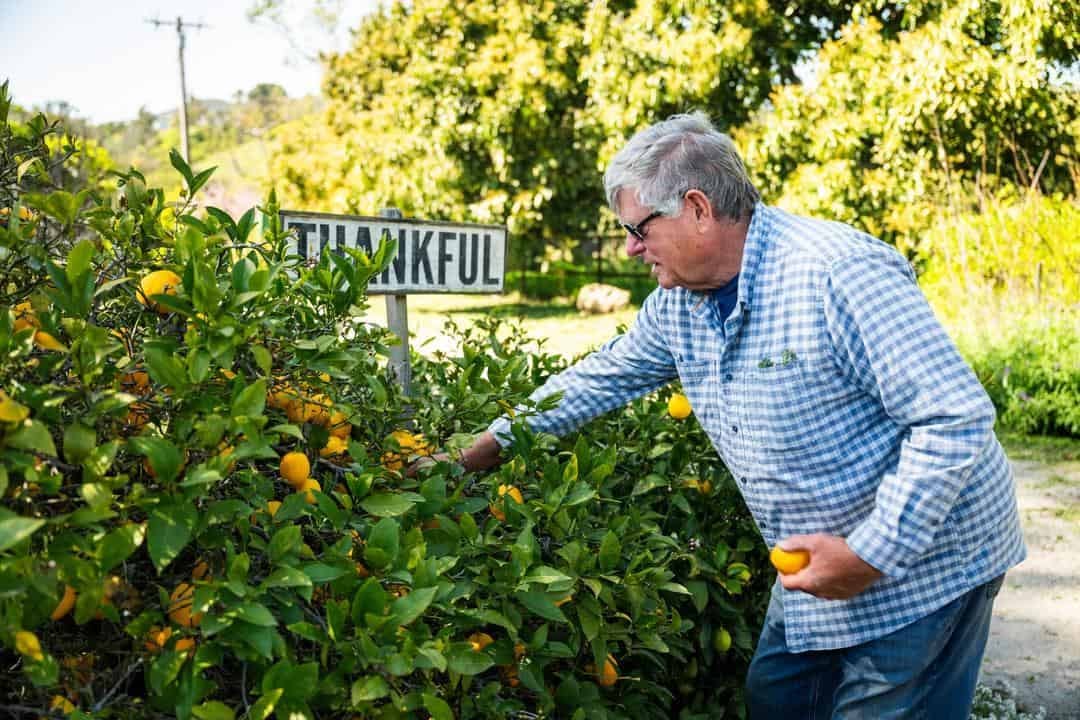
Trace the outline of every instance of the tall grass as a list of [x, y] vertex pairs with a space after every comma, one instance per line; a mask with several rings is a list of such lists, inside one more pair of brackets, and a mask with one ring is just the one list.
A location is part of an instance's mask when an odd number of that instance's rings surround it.
[[1075, 200], [1047, 197], [1032, 193], [987, 199], [981, 212], [943, 214], [924, 236], [919, 247], [922, 267], [921, 285], [942, 320], [990, 393], [1004, 427], [1023, 432], [1080, 437], [1080, 207]]

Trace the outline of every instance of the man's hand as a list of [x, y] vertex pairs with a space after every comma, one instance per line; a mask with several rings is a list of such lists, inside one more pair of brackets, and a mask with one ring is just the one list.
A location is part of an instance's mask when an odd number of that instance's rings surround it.
[[[476, 437], [472, 445], [460, 453], [456, 461], [465, 471], [476, 472], [486, 470], [501, 464], [500, 447], [492, 434], [486, 431]], [[406, 471], [407, 477], [414, 477], [420, 469], [430, 466], [437, 462], [456, 462], [447, 452], [441, 452], [429, 457], [422, 457], [412, 463]]]
[[440, 452], [433, 455], [419, 457], [406, 468], [405, 475], [410, 478], [416, 477], [420, 470], [433, 466], [439, 462], [454, 462], [447, 452]]
[[784, 589], [799, 590], [824, 599], [842, 600], [856, 596], [881, 577], [882, 573], [864, 561], [851, 550], [843, 537], [824, 534], [792, 536], [780, 542], [778, 546], [787, 551], [806, 550], [810, 555], [810, 563], [798, 572], [779, 576]]

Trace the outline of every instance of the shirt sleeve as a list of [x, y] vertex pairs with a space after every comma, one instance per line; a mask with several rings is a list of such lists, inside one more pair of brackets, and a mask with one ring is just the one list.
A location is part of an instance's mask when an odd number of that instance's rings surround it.
[[931, 548], [934, 538], [961, 490], [968, 484], [980, 455], [992, 438], [995, 412], [989, 397], [934, 315], [919, 288], [909, 264], [897, 252], [885, 247], [834, 262], [830, 270], [823, 303], [836, 366], [864, 391], [879, 399], [887, 416], [905, 430], [895, 470], [880, 478], [872, 512], [845, 540], [860, 558], [888, 576], [900, 578]]
[[[616, 337], [568, 369], [554, 376], [531, 394], [530, 400], [537, 402], [557, 392], [564, 393], [558, 406], [551, 410], [530, 416], [527, 423], [533, 430], [561, 436], [573, 431], [591, 419], [622, 405], [663, 385], [677, 376], [674, 359], [662, 336], [659, 306], [660, 292], [655, 290], [645, 301], [628, 333]], [[502, 415], [487, 428], [504, 448], [510, 441], [510, 419]]]

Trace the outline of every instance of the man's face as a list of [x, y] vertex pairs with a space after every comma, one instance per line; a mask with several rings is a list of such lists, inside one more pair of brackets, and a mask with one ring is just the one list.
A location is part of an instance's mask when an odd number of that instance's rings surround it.
[[705, 235], [701, 233], [693, 218], [694, 213], [686, 205], [686, 199], [679, 217], [657, 216], [647, 220], [654, 210], [640, 204], [633, 189], [624, 189], [619, 192], [619, 221], [635, 226], [644, 239], [629, 230], [626, 235], [626, 252], [631, 257], [636, 257], [651, 267], [652, 272], [661, 288], [683, 287], [689, 289], [707, 289], [720, 286], [715, 276], [717, 271], [716, 263], [711, 260], [712, 251]]

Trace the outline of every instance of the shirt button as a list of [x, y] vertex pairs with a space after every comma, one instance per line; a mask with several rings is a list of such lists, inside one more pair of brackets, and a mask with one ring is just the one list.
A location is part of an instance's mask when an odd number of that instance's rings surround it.
[[761, 526], [762, 528], [766, 528], [768, 527], [768, 523], [764, 521], [761, 522]]
[[733, 379], [733, 375], [729, 373], [724, 375], [724, 381], [727, 382], [731, 382]]
[[731, 430], [733, 433], [737, 433], [738, 431], [738, 427], [733, 425], [732, 427], [731, 425]]
[[739, 479], [739, 483], [743, 485], [744, 485], [748, 482], [747, 481], [745, 477], [740, 477]]

